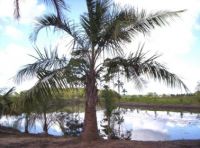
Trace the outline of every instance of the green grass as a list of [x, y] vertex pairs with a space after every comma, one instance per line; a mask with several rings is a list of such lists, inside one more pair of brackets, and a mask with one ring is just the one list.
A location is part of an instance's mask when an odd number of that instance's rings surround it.
[[193, 95], [189, 96], [167, 96], [163, 97], [155, 96], [125, 96], [120, 99], [121, 102], [130, 102], [141, 103], [152, 104], [156, 104], [173, 105], [200, 105], [200, 95]]

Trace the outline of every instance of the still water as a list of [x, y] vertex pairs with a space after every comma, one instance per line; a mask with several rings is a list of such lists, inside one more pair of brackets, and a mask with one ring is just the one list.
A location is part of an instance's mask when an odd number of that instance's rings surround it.
[[[114, 128], [122, 135], [127, 131], [131, 131], [131, 140], [154, 141], [177, 140], [186, 139], [200, 139], [200, 113], [177, 112], [161, 111], [154, 111], [134, 109], [120, 109], [120, 115], [123, 119], [123, 123], [114, 125]], [[3, 116], [0, 120], [1, 125], [9, 126], [13, 126], [18, 117], [7, 117]], [[59, 136], [64, 135], [59, 127], [55, 122], [49, 129], [48, 133], [52, 135]], [[36, 121], [33, 127], [28, 130], [32, 133], [42, 133], [42, 121]], [[102, 133], [102, 128], [101, 124], [106, 124], [102, 121], [104, 117], [104, 111], [97, 111], [98, 126]], [[21, 126], [17, 127], [22, 133], [24, 129], [24, 122], [22, 119]], [[80, 112], [80, 120], [83, 120], [84, 114]]]

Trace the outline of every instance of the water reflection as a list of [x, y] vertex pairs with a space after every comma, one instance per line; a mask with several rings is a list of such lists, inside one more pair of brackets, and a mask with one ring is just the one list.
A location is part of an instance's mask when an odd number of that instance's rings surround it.
[[[130, 135], [132, 140], [154, 141], [167, 140], [190, 139], [200, 139], [200, 114], [198, 113], [179, 112], [159, 111], [154, 111], [134, 109], [124, 109], [120, 108], [122, 109], [117, 109], [113, 112], [117, 113], [113, 119], [112, 127], [118, 136], [124, 136], [127, 131], [131, 131]], [[97, 116], [98, 126], [102, 134], [105, 127], [100, 125], [106, 125], [106, 121], [102, 122], [103, 119], [105, 118], [103, 109], [102, 111], [97, 111]], [[9, 126], [13, 126], [18, 117], [7, 117], [3, 116], [0, 121], [0, 124]], [[60, 128], [58, 123], [55, 123], [49, 128], [48, 133], [54, 135], [63, 135], [62, 131]], [[40, 121], [36, 121], [34, 126], [29, 129], [31, 133], [38, 133], [42, 132], [42, 126]], [[84, 116], [83, 112], [79, 114], [81, 120], [83, 121]], [[22, 126], [18, 127], [22, 132], [24, 128], [22, 123]], [[56, 116], [56, 112], [54, 115]]]
[[122, 126], [126, 129], [132, 129], [132, 135], [131, 139], [136, 140], [145, 140], [143, 141], [154, 140], [156, 141], [161, 140], [167, 140], [188, 139], [200, 139], [200, 119], [198, 118], [199, 114], [178, 112], [155, 111], [149, 111], [139, 110], [141, 111], [136, 110], [132, 111], [128, 109], [126, 114], [124, 117], [124, 122]]

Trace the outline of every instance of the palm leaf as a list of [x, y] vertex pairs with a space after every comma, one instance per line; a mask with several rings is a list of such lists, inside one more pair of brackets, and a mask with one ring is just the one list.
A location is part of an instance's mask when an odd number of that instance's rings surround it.
[[58, 56], [57, 49], [54, 50], [49, 52], [45, 49], [44, 48], [44, 53], [41, 53], [38, 48], [35, 48], [36, 54], [37, 52], [37, 57], [33, 56], [36, 60], [37, 61], [31, 64], [25, 65], [17, 74], [15, 78], [15, 80], [17, 83], [21, 83], [23, 81], [27, 79], [30, 79], [36, 76], [37, 76], [38, 73], [44, 71], [42, 70], [51, 71], [61, 68], [62, 68], [67, 65], [68, 60], [63, 56], [61, 58]]
[[42, 0], [48, 5], [49, 5], [53, 6], [56, 12], [58, 18], [61, 20], [64, 15], [63, 12], [63, 10], [67, 10], [67, 6], [65, 2], [65, 0]]
[[21, 18], [20, 17], [20, 11], [19, 4], [19, 0], [14, 0], [14, 17], [17, 19]]
[[174, 20], [174, 18], [179, 17], [180, 13], [184, 12], [184, 10], [176, 11], [160, 11], [153, 13], [148, 14], [144, 11], [146, 10], [139, 11], [133, 8], [126, 9], [122, 9], [116, 6], [112, 6], [114, 7], [110, 10], [114, 10], [107, 16], [106, 24], [103, 24], [104, 26], [100, 33], [100, 37], [98, 39], [99, 51], [97, 52], [103, 52], [101, 51], [105, 49], [109, 51], [110, 50], [119, 51], [116, 53], [120, 53], [123, 51], [122, 46], [126, 43], [127, 43], [131, 42], [133, 37], [134, 37], [139, 33], [143, 33], [144, 35], [150, 33], [152, 29], [163, 26], [168, 25], [171, 20]]
[[111, 59], [106, 59], [104, 65], [107, 69], [107, 74], [104, 76], [107, 77], [107, 78], [115, 73], [119, 72], [119, 70], [122, 70], [122, 74], [123, 72], [127, 78], [131, 80], [134, 80], [135, 83], [140, 89], [143, 85], [143, 79], [141, 79], [140, 75], [145, 75], [147, 78], [157, 80], [160, 82], [162, 82], [168, 86], [173, 87], [171, 88], [177, 87], [182, 88], [186, 91], [188, 92], [189, 91], [185, 84], [183, 82], [178, 76], [168, 71], [168, 70], [165, 66], [160, 63], [156, 61], [159, 56], [156, 54], [148, 58], [146, 58], [146, 53], [143, 53], [142, 49], [139, 49], [135, 54], [131, 54], [128, 58], [118, 57]]

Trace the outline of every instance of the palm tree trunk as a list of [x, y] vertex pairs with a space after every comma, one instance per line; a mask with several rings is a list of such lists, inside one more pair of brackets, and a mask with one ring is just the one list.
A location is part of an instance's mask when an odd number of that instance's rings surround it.
[[28, 128], [29, 123], [28, 119], [28, 115], [26, 113], [25, 118], [25, 131], [23, 132], [28, 133], [29, 133]]
[[47, 121], [46, 112], [44, 112], [44, 121], [43, 130], [45, 134], [48, 134], [48, 128]]
[[89, 75], [87, 76], [86, 83], [86, 97], [85, 116], [84, 123], [83, 132], [81, 136], [82, 140], [88, 142], [93, 140], [97, 140], [99, 138], [98, 131], [97, 122], [96, 111], [96, 107], [98, 96], [98, 91], [96, 86], [95, 71], [91, 71]]
[[111, 127], [110, 118], [112, 117], [108, 116], [107, 118], [108, 122], [108, 139], [111, 139]]

